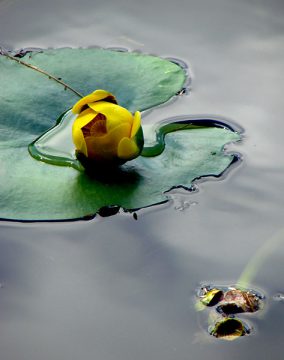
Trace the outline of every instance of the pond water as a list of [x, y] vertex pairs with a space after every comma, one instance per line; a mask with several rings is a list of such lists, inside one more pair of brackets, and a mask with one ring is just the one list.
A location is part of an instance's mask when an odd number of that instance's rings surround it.
[[[212, 115], [233, 123], [244, 129], [243, 141], [227, 149], [241, 153], [242, 161], [223, 178], [197, 182], [197, 192], [191, 193], [181, 190], [172, 191], [170, 203], [139, 211], [137, 220], [125, 213], [107, 218], [65, 223], [23, 223], [1, 222], [0, 253], [0, 337], [1, 358], [8, 360], [91, 359], [113, 360], [232, 359], [280, 359], [283, 349], [284, 303], [277, 294], [284, 293], [283, 269], [284, 237], [282, 242], [284, 190], [283, 126], [284, 54], [284, 5], [282, 0], [225, 0], [129, 1], [51, 0], [47, 2], [31, 0], [0, 0], [0, 20], [1, 46], [11, 49], [30, 47], [85, 47], [89, 46], [120, 47], [183, 60], [188, 64], [192, 78], [190, 93], [174, 103], [154, 109], [144, 120], [150, 123], [178, 115]], [[245, 267], [264, 244], [267, 248], [250, 286], [266, 295], [265, 309], [248, 318], [254, 325], [251, 335], [228, 342], [208, 336], [206, 322], [194, 309], [195, 290], [203, 283], [222, 285], [235, 284]], [[276, 245], [272, 241], [276, 233], [280, 239]]]

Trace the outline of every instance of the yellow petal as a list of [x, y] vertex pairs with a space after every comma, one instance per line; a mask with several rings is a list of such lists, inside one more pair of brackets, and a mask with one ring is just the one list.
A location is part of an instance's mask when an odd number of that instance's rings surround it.
[[134, 141], [126, 137], [124, 137], [119, 143], [117, 151], [117, 154], [120, 159], [129, 160], [134, 159], [139, 153], [139, 149]]
[[86, 156], [88, 156], [87, 148], [85, 140], [81, 129], [88, 123], [96, 116], [96, 113], [91, 109], [87, 109], [80, 114], [78, 115], [73, 124], [72, 131], [72, 135], [74, 144], [77, 150], [81, 152]]
[[111, 160], [117, 157], [117, 151], [118, 145], [122, 138], [127, 137], [130, 132], [130, 124], [125, 123], [118, 126], [105, 135], [98, 137], [86, 137], [85, 140], [87, 145], [88, 151], [88, 157], [92, 159], [103, 160]]
[[82, 153], [87, 157], [88, 156], [87, 147], [81, 128], [77, 127], [74, 127], [72, 131], [72, 135], [74, 144], [77, 150]]
[[133, 124], [132, 126], [130, 138], [132, 138], [136, 135], [138, 131], [141, 126], [141, 113], [138, 111], [136, 111], [133, 118]]
[[[106, 116], [107, 120], [106, 126], [107, 128], [107, 132], [111, 131], [113, 129], [119, 125], [123, 123], [126, 123], [130, 125], [130, 129], [131, 129], [133, 121], [133, 117], [131, 113], [126, 109], [118, 105], [103, 101], [98, 101], [100, 102], [93, 103], [89, 103], [88, 106], [92, 109], [98, 113], [101, 113]], [[130, 132], [126, 136], [130, 137]]]
[[92, 93], [86, 96], [81, 99], [73, 106], [72, 111], [75, 114], [79, 114], [84, 106], [90, 104], [88, 103], [93, 103], [98, 101], [105, 100], [106, 102], [111, 101], [109, 102], [117, 104], [116, 98], [110, 93], [104, 90], [97, 90]]
[[73, 127], [75, 126], [81, 128], [87, 125], [97, 114], [94, 110], [88, 108], [88, 109], [85, 110], [77, 116], [74, 122]]

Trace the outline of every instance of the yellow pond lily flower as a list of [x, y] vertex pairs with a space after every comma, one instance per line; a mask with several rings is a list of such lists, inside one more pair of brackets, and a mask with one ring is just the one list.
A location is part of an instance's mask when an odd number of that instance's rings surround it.
[[87, 159], [102, 163], [114, 163], [121, 164], [129, 160], [136, 158], [142, 151], [144, 142], [141, 124], [141, 113], [138, 111], [133, 115], [126, 109], [118, 105], [115, 97], [110, 93], [104, 90], [97, 90], [92, 93], [84, 97], [75, 104], [72, 109], [73, 113], [78, 115], [74, 122], [72, 131], [73, 141], [75, 145], [77, 154], [85, 156]]

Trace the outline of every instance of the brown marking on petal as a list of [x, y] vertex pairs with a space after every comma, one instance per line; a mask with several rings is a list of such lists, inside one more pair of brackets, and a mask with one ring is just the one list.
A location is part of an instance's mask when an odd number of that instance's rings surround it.
[[115, 104], [117, 104], [116, 98], [112, 95], [109, 95], [109, 96], [101, 100], [101, 101], [105, 101]]
[[105, 135], [107, 133], [106, 122], [106, 118], [103, 114], [99, 113], [99, 114], [95, 116], [93, 120], [92, 120], [86, 125], [82, 128], [83, 135], [85, 138], [88, 137], [92, 136], [93, 137], [97, 137]]

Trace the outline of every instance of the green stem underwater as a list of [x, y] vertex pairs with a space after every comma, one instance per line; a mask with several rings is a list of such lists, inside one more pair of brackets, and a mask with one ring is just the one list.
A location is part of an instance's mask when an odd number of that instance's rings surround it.
[[259, 271], [261, 267], [267, 259], [269, 255], [273, 253], [277, 248], [279, 244], [283, 241], [284, 237], [284, 230], [283, 228], [275, 234], [270, 238], [260, 247], [246, 266], [241, 275], [237, 283], [237, 287], [241, 287], [248, 288], [252, 281]]

